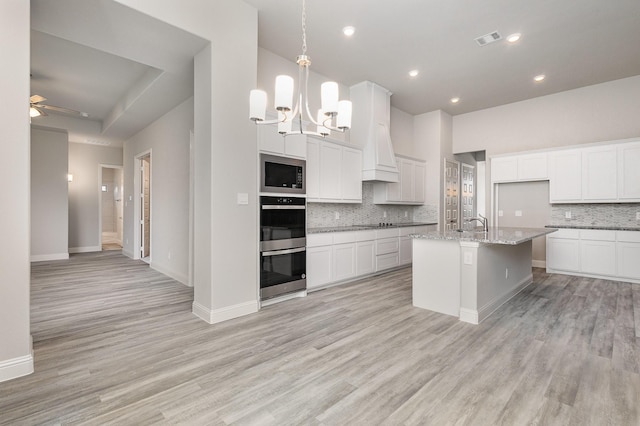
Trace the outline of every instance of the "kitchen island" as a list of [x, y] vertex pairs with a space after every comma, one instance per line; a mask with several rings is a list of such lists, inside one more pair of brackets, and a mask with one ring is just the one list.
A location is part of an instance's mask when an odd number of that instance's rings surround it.
[[413, 275], [412, 284], [413, 306], [458, 317], [461, 321], [478, 324], [532, 282], [532, 239], [557, 231], [550, 228], [517, 228], [495, 227], [485, 232], [481, 230], [463, 231], [434, 231], [411, 235], [413, 242]]

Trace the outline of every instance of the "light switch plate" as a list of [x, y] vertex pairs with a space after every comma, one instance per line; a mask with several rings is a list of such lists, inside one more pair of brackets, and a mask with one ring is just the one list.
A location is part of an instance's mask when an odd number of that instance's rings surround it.
[[237, 193], [237, 204], [240, 205], [248, 205], [248, 193]]
[[498, 216], [500, 217], [504, 216], [504, 214], [503, 210], [499, 210], [498, 212]]
[[565, 219], [571, 219], [572, 215], [571, 216], [571, 211], [566, 211], [565, 214]]
[[468, 252], [464, 252], [464, 258], [463, 260], [464, 264], [468, 265], [472, 265], [472, 253], [467, 251]]
[[521, 217], [522, 215], [522, 211], [518, 210], [515, 211], [515, 216], [517, 217]]

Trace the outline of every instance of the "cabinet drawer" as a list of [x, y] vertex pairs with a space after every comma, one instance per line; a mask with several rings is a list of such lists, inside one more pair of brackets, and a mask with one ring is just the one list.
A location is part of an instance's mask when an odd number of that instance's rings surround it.
[[640, 231], [616, 231], [617, 239], [617, 241], [626, 242], [635, 242], [640, 243]]
[[311, 234], [306, 237], [307, 247], [313, 247], [331, 245], [333, 244], [333, 233], [320, 233], [316, 234]]
[[380, 239], [376, 241], [376, 255], [379, 255], [391, 253], [397, 253], [399, 249], [399, 242], [397, 237], [390, 238]]
[[395, 267], [399, 265], [399, 257], [397, 251], [396, 253], [392, 253], [381, 255], [376, 256], [376, 272]]
[[333, 234], [333, 243], [336, 244], [348, 243], [355, 242], [357, 233], [355, 232], [337, 232]]
[[616, 231], [598, 230], [580, 230], [580, 238], [583, 240], [606, 241], [616, 241]]
[[389, 238], [390, 237], [395, 237], [399, 235], [398, 228], [393, 228], [389, 229], [385, 229], [377, 230], [376, 233], [377, 239]]
[[562, 228], [557, 230], [557, 231], [547, 235], [547, 238], [551, 238], [572, 239], [579, 239], [580, 237], [580, 230], [576, 229], [564, 229]]
[[369, 230], [365, 231], [358, 231], [356, 234], [356, 241], [371, 241], [376, 239], [376, 231], [374, 230]]

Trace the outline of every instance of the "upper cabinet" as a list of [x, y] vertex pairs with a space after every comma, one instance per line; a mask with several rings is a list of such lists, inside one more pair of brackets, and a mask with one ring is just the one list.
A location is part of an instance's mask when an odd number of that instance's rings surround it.
[[378, 182], [374, 183], [374, 204], [402, 204], [415, 205], [424, 204], [425, 199], [426, 175], [426, 163], [422, 161], [399, 157], [395, 158], [400, 171], [399, 182], [390, 183]]
[[636, 142], [619, 145], [617, 150], [618, 158], [618, 199], [623, 202], [640, 200], [640, 141]]
[[492, 158], [491, 163], [491, 178], [492, 182], [511, 182], [524, 181], [543, 180], [548, 179], [547, 164], [547, 152], [543, 153], [527, 154]]
[[306, 154], [307, 146], [306, 142], [307, 138], [306, 135], [290, 135], [286, 137], [279, 134], [275, 126], [258, 126], [258, 138], [259, 150], [262, 152], [296, 158], [306, 158]]
[[362, 203], [362, 154], [360, 150], [345, 146], [325, 140], [309, 137], [307, 141], [307, 153], [306, 176], [307, 198], [308, 202]]
[[491, 159], [491, 182], [496, 183], [543, 180], [549, 179], [550, 203], [591, 203], [640, 202], [640, 139], [629, 140], [589, 146], [525, 154], [495, 157]]

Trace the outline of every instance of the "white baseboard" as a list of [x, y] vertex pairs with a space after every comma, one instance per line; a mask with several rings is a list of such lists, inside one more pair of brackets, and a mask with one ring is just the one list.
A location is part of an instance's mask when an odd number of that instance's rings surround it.
[[184, 274], [179, 273], [163, 266], [153, 262], [150, 265], [151, 268], [177, 281], [183, 284], [188, 286], [188, 276]]
[[532, 267], [542, 268], [546, 268], [546, 261], [544, 260], [532, 260]]
[[33, 355], [32, 354], [4, 361], [0, 361], [0, 382], [9, 380], [31, 374], [34, 370], [34, 364]]
[[215, 310], [210, 310], [194, 301], [192, 307], [193, 314], [210, 324], [213, 324], [244, 316], [249, 314], [258, 312], [259, 304], [257, 300], [255, 300]]
[[126, 250], [123, 247], [122, 252], [122, 254], [129, 258], [134, 259], [134, 253], [130, 251]]
[[30, 257], [30, 261], [33, 262], [49, 261], [58, 260], [65, 260], [69, 259], [69, 254], [68, 252], [66, 253], [44, 254], [42, 255], [31, 255]]
[[532, 283], [533, 279], [533, 275], [528, 275], [515, 286], [502, 295], [497, 297], [476, 311], [468, 308], [460, 308], [460, 315], [459, 319], [464, 322], [467, 322], [473, 324], [478, 324], [488, 317], [500, 307]]
[[69, 249], [69, 253], [80, 253], [93, 252], [97, 252], [102, 251], [102, 250], [101, 246], [89, 246], [85, 247], [70, 247]]

